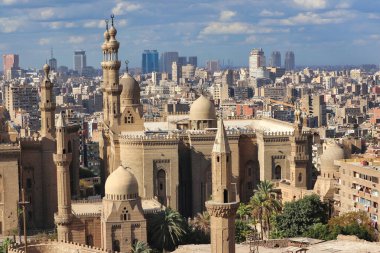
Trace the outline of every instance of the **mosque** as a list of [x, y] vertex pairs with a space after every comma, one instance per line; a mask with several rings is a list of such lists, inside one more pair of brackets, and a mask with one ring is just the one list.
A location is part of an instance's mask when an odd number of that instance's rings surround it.
[[[20, 141], [20, 148], [15, 151], [15, 157], [19, 155], [23, 173], [23, 187], [29, 188], [28, 178], [33, 177], [31, 188], [37, 195], [40, 190], [43, 197], [33, 197], [30, 202], [47, 201], [42, 207], [42, 217], [34, 218], [38, 224], [43, 217], [57, 226], [58, 241], [76, 242], [73, 252], [108, 252], [99, 248], [128, 253], [135, 241], [147, 241], [147, 220], [150, 214], [158, 212], [167, 207], [177, 210], [186, 218], [208, 209], [216, 224], [229, 224], [234, 218], [238, 202], [247, 202], [260, 181], [265, 179], [274, 181], [280, 197], [285, 201], [300, 198], [305, 194], [311, 193], [315, 182], [312, 175], [312, 151], [313, 133], [303, 128], [300, 108], [296, 108], [294, 124], [266, 118], [245, 120], [222, 120], [222, 113], [218, 114], [213, 102], [202, 95], [193, 102], [188, 115], [169, 115], [163, 122], [145, 122], [140, 97], [140, 88], [138, 82], [127, 71], [119, 78], [120, 64], [118, 57], [119, 43], [116, 39], [117, 31], [112, 17], [111, 26], [106, 28], [102, 47], [103, 60], [101, 64], [103, 72], [102, 88], [103, 92], [103, 119], [99, 127], [101, 134], [99, 145], [105, 187], [103, 200], [75, 201], [70, 200], [77, 190], [77, 154], [75, 133], [78, 127], [70, 124], [62, 112], [55, 121], [55, 106], [51, 91], [53, 85], [49, 79], [49, 65], [44, 65], [45, 77], [41, 85], [41, 109], [42, 127], [39, 136]], [[224, 241], [226, 234], [221, 234], [214, 226], [212, 241], [216, 244], [221, 243], [232, 249], [234, 241]], [[329, 178], [319, 178], [318, 189], [327, 195]], [[79, 251], [80, 244], [87, 245], [85, 250]], [[221, 172], [222, 182], [214, 176]], [[228, 234], [232, 233], [232, 228], [224, 227]], [[0, 157], [0, 169], [4, 161]]]

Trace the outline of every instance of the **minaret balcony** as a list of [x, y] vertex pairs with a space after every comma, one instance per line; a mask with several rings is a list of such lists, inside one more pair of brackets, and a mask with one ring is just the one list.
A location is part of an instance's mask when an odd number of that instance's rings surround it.
[[226, 218], [231, 217], [235, 215], [239, 205], [239, 202], [233, 202], [223, 203], [217, 202], [210, 200], [205, 203], [207, 210], [211, 216], [217, 217], [221, 217]]
[[61, 165], [65, 165], [66, 162], [68, 165], [69, 161], [70, 163], [72, 159], [72, 154], [71, 153], [67, 154], [53, 154], [53, 159], [55, 163]]
[[55, 110], [56, 107], [56, 103], [48, 102], [50, 103], [44, 103], [40, 102], [39, 105], [40, 110]]
[[60, 214], [56, 213], [55, 212], [54, 217], [55, 224], [60, 225], [69, 225], [71, 223], [73, 215], [71, 214]]

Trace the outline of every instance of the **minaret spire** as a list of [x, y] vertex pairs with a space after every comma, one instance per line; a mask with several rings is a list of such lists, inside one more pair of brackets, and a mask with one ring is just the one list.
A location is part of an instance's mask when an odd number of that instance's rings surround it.
[[235, 215], [239, 204], [236, 200], [236, 193], [232, 183], [232, 173], [231, 150], [228, 142], [228, 138], [223, 123], [222, 115], [220, 114], [216, 136], [212, 152], [212, 200], [206, 202], [206, 206], [211, 218], [211, 253], [235, 253]]
[[54, 103], [53, 92], [53, 83], [51, 82], [49, 77], [50, 67], [47, 63], [43, 66], [44, 76], [43, 80], [41, 83], [41, 97], [40, 101], [39, 106], [41, 113], [41, 136], [45, 136], [49, 134], [54, 135], [55, 133], [55, 112], [56, 104]]

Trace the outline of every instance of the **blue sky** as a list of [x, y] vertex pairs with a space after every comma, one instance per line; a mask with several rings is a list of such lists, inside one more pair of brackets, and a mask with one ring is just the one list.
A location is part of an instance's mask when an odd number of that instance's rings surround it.
[[9, 53], [16, 53], [20, 55], [20, 66], [25, 67], [40, 67], [50, 56], [50, 48], [54, 47], [54, 53], [59, 65], [73, 66], [73, 50], [82, 49], [87, 51], [88, 64], [96, 67], [100, 67], [101, 53], [100, 45], [103, 43], [104, 21], [112, 13], [116, 15], [115, 22], [118, 33], [117, 39], [121, 42], [119, 57], [130, 61], [130, 67], [141, 66], [141, 54], [144, 49], [156, 49], [160, 52], [169, 51], [177, 51], [184, 56], [197, 55], [199, 64], [203, 65], [207, 59], [233, 60], [234, 65], [247, 65], [249, 51], [256, 47], [263, 47], [268, 60], [272, 50], [280, 50], [283, 58], [286, 50], [294, 50], [296, 57], [296, 65], [325, 65], [375, 63], [380, 65], [380, 0], [239, 0], [219, 1], [175, 0], [142, 0], [138, 1], [106, 0], [0, 0], [0, 54]]

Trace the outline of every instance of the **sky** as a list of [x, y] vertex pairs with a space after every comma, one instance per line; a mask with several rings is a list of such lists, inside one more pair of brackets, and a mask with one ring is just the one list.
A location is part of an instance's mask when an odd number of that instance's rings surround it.
[[88, 64], [99, 69], [102, 55], [100, 46], [103, 42], [103, 33], [105, 29], [104, 19], [109, 19], [111, 13], [115, 14], [115, 26], [118, 31], [117, 38], [120, 43], [119, 59], [128, 59], [131, 67], [141, 67], [141, 55], [144, 49], [156, 49], [160, 52], [171, 51], [178, 51], [181, 56], [198, 56], [198, 65], [203, 66], [208, 59], [231, 60], [235, 66], [247, 66], [249, 53], [252, 48], [263, 48], [268, 61], [272, 51], [277, 50], [281, 52], [283, 63], [286, 50], [295, 51], [296, 65], [310, 66], [315, 65], [338, 65], [371, 63], [380, 65], [380, 0], [231, 0], [227, 1], [173, 0], [143, 0], [135, 1], [113, 0], [0, 0], [0, 54], [15, 53], [20, 55], [20, 66], [24, 68], [32, 67], [40, 68], [50, 56], [51, 47], [59, 64], [73, 68], [73, 51], [79, 49], [86, 50]]

